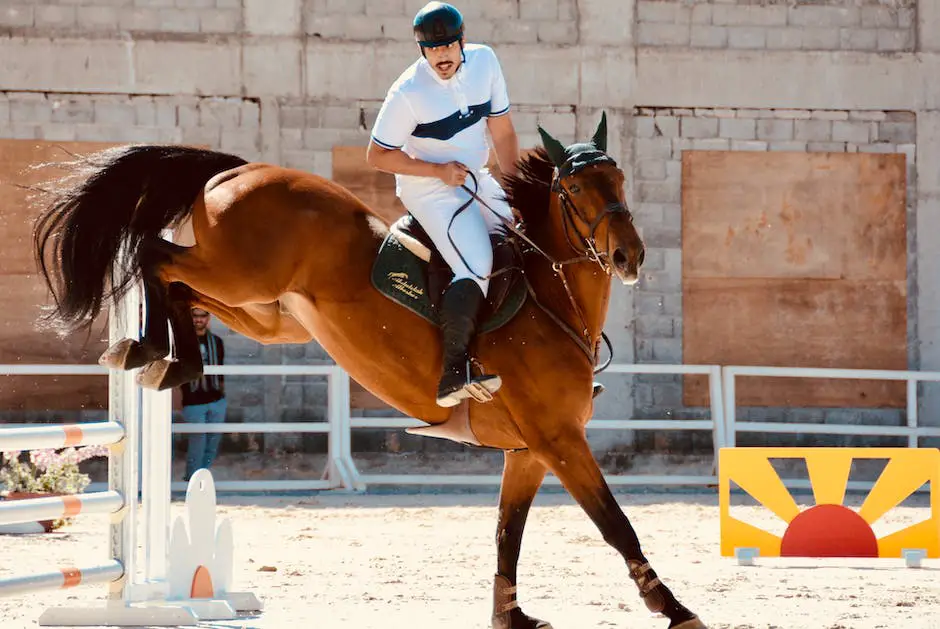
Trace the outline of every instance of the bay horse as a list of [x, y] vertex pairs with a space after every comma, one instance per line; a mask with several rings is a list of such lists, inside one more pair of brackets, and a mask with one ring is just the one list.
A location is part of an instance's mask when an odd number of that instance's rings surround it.
[[[198, 378], [203, 367], [190, 314], [193, 305], [209, 311], [234, 330], [265, 345], [318, 342], [349, 375], [389, 405], [434, 427], [449, 426], [459, 411], [435, 405], [435, 391], [441, 367], [441, 344], [436, 324], [377, 290], [373, 274], [380, 250], [389, 242], [390, 226], [347, 189], [324, 177], [199, 148], [170, 145], [131, 145], [112, 148], [71, 161], [71, 174], [46, 189], [52, 196], [37, 218], [34, 231], [34, 255], [54, 301], [50, 320], [66, 331], [88, 326], [109, 299], [117, 299], [139, 281], [143, 284], [145, 307], [141, 340], [125, 339], [107, 349], [99, 362], [116, 369], [138, 369], [140, 385], [161, 390]], [[606, 114], [590, 141], [564, 146], [539, 126], [544, 146], [520, 160], [518, 174], [505, 178], [506, 195], [518, 218], [506, 237], [514, 241], [526, 294], [516, 313], [496, 329], [480, 331], [472, 349], [474, 359], [502, 377], [503, 385], [490, 402], [464, 401], [462, 442], [504, 450], [504, 466], [498, 504], [492, 626], [497, 629], [531, 629], [551, 626], [524, 613], [517, 601], [517, 567], [528, 510], [549, 469], [595, 523], [606, 542], [619, 552], [648, 609], [668, 617], [670, 629], [702, 629], [706, 626], [676, 598], [645, 558], [636, 532], [609, 489], [587, 441], [585, 426], [593, 413], [592, 378], [614, 275], [626, 284], [635, 283], [646, 251], [625, 200], [624, 174], [607, 152]], [[191, 219], [195, 245], [183, 246], [167, 241], [162, 232]], [[425, 290], [405, 280], [404, 287], [416, 295]], [[171, 348], [167, 322], [175, 337]]]

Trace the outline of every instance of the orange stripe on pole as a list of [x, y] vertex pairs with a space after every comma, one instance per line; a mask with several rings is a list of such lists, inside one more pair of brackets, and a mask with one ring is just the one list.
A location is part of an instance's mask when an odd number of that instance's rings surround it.
[[76, 425], [66, 425], [62, 427], [65, 436], [64, 445], [63, 447], [67, 447], [76, 446], [82, 443], [84, 436], [82, 428]]
[[73, 517], [79, 514], [82, 509], [82, 504], [79, 498], [75, 496], [62, 496], [63, 508], [63, 518]]
[[63, 582], [62, 589], [65, 589], [75, 587], [81, 584], [82, 577], [81, 570], [76, 568], [62, 568], [61, 570], [63, 577]]

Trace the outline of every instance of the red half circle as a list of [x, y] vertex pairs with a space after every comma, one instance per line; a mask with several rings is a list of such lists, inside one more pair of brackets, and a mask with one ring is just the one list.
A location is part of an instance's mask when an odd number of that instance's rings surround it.
[[878, 557], [877, 538], [868, 523], [854, 511], [841, 505], [824, 504], [812, 507], [802, 512], [792, 520], [783, 536], [780, 551], [781, 556], [800, 557]]

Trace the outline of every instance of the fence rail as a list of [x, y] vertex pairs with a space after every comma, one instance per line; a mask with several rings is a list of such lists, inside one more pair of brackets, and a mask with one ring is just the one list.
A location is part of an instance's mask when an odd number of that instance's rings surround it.
[[[722, 382], [725, 407], [724, 416], [726, 424], [725, 432], [728, 446], [736, 445], [736, 432], [828, 434], [868, 436], [899, 436], [908, 438], [908, 447], [917, 447], [919, 437], [940, 437], [940, 427], [922, 427], [918, 425], [918, 382], [940, 382], [940, 372], [886, 370], [756, 366], [724, 366], [722, 370]], [[760, 422], [738, 421], [736, 415], [736, 381], [741, 377], [816, 378], [907, 381], [906, 426], [831, 424], [822, 424], [803, 422]]]
[[[587, 430], [620, 431], [711, 431], [715, 454], [723, 447], [734, 446], [738, 432], [898, 436], [907, 437], [909, 447], [916, 447], [920, 437], [940, 437], [940, 427], [918, 426], [918, 382], [940, 382], [940, 372], [896, 371], [883, 370], [665, 364], [615, 364], [608, 367], [606, 374], [632, 374], [705, 375], [709, 380], [709, 420], [592, 418], [587, 425]], [[205, 372], [210, 375], [257, 376], [325, 376], [328, 381], [328, 413], [325, 421], [295, 422], [261, 422], [222, 424], [172, 424], [172, 434], [215, 433], [316, 433], [329, 435], [328, 462], [319, 479], [278, 480], [232, 480], [215, 482], [218, 491], [283, 491], [337, 489], [363, 489], [370, 485], [437, 485], [494, 486], [500, 484], [501, 476], [491, 474], [360, 474], [354, 460], [351, 445], [353, 429], [401, 429], [426, 425], [415, 418], [394, 416], [360, 417], [351, 415], [348, 374], [337, 365], [241, 365], [207, 366]], [[793, 422], [784, 423], [743, 421], [737, 419], [736, 381], [742, 377], [787, 377], [897, 380], [907, 382], [907, 421], [905, 426], [846, 425]], [[120, 438], [121, 425], [114, 422], [89, 422], [75, 425], [75, 429], [18, 424], [0, 427], [0, 449], [17, 450], [32, 447], [60, 447], [71, 444], [109, 444]], [[717, 483], [717, 455], [710, 474], [611, 475], [606, 478], [611, 485], [709, 485]], [[0, 375], [106, 375], [109, 371], [97, 365], [0, 365]], [[149, 417], [147, 421], [170, 421], [168, 405], [161, 405], [155, 411], [159, 417]], [[546, 485], [558, 485], [558, 480], [549, 474]], [[172, 489], [185, 489], [185, 483], [173, 482]], [[120, 508], [111, 501], [107, 508]]]

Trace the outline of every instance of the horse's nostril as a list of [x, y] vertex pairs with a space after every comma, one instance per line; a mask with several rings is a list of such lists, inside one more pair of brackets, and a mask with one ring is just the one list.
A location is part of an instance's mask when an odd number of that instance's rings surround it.
[[614, 264], [617, 266], [622, 266], [626, 264], [627, 260], [625, 255], [622, 250], [618, 248], [614, 251], [612, 259]]
[[642, 266], [645, 260], [645, 248], [644, 248], [640, 250], [640, 251], [637, 264], [638, 268]]

